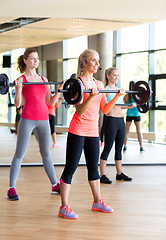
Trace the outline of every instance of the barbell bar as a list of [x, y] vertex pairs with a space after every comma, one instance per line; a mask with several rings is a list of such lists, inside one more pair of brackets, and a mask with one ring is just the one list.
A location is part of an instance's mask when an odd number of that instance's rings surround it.
[[[91, 90], [85, 90], [84, 91], [82, 82], [77, 79], [73, 78], [71, 78], [66, 81], [62, 90], [57, 90], [62, 93], [67, 104], [75, 104], [79, 102], [82, 98], [83, 97], [83, 93], [91, 93]], [[149, 86], [147, 82], [143, 81], [137, 81], [133, 86], [133, 91], [125, 90], [126, 93], [131, 93], [136, 103], [141, 104], [145, 103], [149, 100], [151, 91]], [[5, 94], [9, 91], [9, 87], [15, 86], [14, 85], [14, 83], [10, 83], [7, 75], [5, 74], [0, 74], [0, 94], [4, 95]], [[23, 85], [53, 85], [60, 84], [63, 82], [35, 82], [31, 83], [23, 83]], [[99, 93], [117, 93], [120, 91], [118, 90], [99, 90]]]
[[[141, 113], [145, 113], [149, 111], [150, 107], [150, 106], [149, 102], [147, 102], [143, 104], [137, 104], [137, 106], [136, 106], [139, 112]], [[120, 103], [122, 104], [115, 104], [115, 106], [125, 106], [129, 107], [133, 105], [131, 104], [126, 104]], [[71, 106], [65, 102], [64, 105], [65, 103], [65, 108], [67, 109]]]
[[[150, 108], [150, 106], [149, 102], [147, 102], [143, 104], [137, 104], [137, 106], [136, 106], [139, 112], [144, 113], [148, 112]], [[133, 105], [129, 103], [130, 104], [125, 104], [127, 103], [123, 104], [115, 104], [115, 106], [126, 106], [129, 107]]]
[[[7, 75], [5, 74], [0, 74], [0, 94], [3, 95], [7, 94], [9, 90], [9, 86], [10, 87], [16, 86], [15, 85], [14, 81], [13, 83], [10, 83]], [[24, 83], [23, 81], [22, 85], [57, 85], [63, 83], [61, 82], [32, 82]]]
[[[84, 90], [82, 81], [78, 81], [80, 80], [73, 78], [69, 78], [65, 83], [63, 89], [59, 90], [58, 91], [62, 93], [66, 102], [69, 104], [75, 104], [79, 102], [83, 97], [83, 93], [91, 93], [91, 90]], [[138, 104], [143, 104], [147, 102], [149, 100], [151, 92], [150, 88], [147, 82], [143, 81], [137, 81], [133, 86], [133, 87], [132, 91], [126, 90], [124, 91], [127, 93], [131, 93], [135, 102]], [[120, 91], [118, 90], [99, 90], [99, 93], [117, 93]]]

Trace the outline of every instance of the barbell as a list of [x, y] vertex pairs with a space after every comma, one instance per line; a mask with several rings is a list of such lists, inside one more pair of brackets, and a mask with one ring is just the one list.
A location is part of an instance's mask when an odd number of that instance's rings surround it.
[[[144, 113], [148, 112], [150, 108], [150, 106], [149, 102], [147, 102], [143, 104], [137, 104], [137, 108], [139, 112]], [[125, 106], [129, 107], [133, 105], [131, 104], [115, 104], [115, 106]]]
[[[147, 102], [143, 104], [137, 104], [137, 106], [136, 106], [139, 112], [141, 113], [145, 113], [149, 111], [150, 107], [150, 106], [149, 102]], [[123, 104], [115, 104], [115, 106], [125, 106], [129, 107], [133, 105], [131, 104], [125, 104], [121, 103]], [[66, 102], [63, 104], [65, 104], [65, 108], [67, 109], [71, 106]]]
[[[64, 84], [64, 86], [62, 90], [59, 90], [57, 91], [63, 93], [64, 98], [67, 103], [70, 104], [75, 104], [79, 102], [83, 97], [83, 93], [91, 93], [91, 90], [84, 90], [82, 82], [74, 78], [69, 78]], [[147, 82], [143, 81], [139, 81], [133, 84], [132, 91], [126, 90], [124, 91], [127, 93], [131, 93], [135, 102], [138, 104], [143, 104], [147, 102], [149, 100], [151, 92], [150, 88]], [[99, 93], [117, 93], [120, 91], [118, 90], [99, 90]]]
[[[79, 102], [82, 98], [83, 97], [83, 93], [91, 93], [91, 90], [85, 90], [84, 91], [82, 82], [77, 79], [73, 78], [69, 78], [64, 84], [63, 90], [59, 90], [57, 91], [63, 93], [64, 98], [67, 103], [70, 104], [75, 104]], [[147, 102], [149, 100], [151, 91], [149, 86], [147, 82], [143, 81], [139, 81], [133, 84], [133, 91], [125, 90], [126, 93], [131, 93], [135, 102], [138, 104], [143, 104]], [[16, 85], [14, 83], [10, 83], [7, 75], [5, 74], [0, 74], [0, 94], [4, 95], [5, 94], [9, 91], [9, 87]], [[60, 84], [63, 82], [33, 82], [29, 83], [23, 83], [23, 85], [45, 85]], [[117, 93], [120, 91], [118, 90], [99, 90], [99, 93]]]
[[[7, 94], [9, 90], [9, 86], [10, 87], [16, 86], [15, 85], [14, 81], [13, 83], [10, 83], [7, 75], [5, 74], [0, 74], [0, 94], [3, 95]], [[63, 82], [32, 82], [24, 83], [23, 81], [22, 85], [53, 85], [60, 84]]]

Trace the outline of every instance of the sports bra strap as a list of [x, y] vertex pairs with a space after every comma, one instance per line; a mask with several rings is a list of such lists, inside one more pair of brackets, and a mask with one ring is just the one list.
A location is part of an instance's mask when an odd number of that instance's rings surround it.
[[[25, 75], [22, 75], [23, 81], [23, 82], [27, 82], [28, 83], [27, 79], [26, 79]], [[45, 81], [45, 80], [43, 76], [39, 75], [43, 81], [44, 83]]]
[[43, 81], [44, 83], [45, 81], [45, 80], [43, 76], [41, 75], [40, 75]]
[[23, 82], [28, 82], [24, 74], [23, 76], [22, 74]]

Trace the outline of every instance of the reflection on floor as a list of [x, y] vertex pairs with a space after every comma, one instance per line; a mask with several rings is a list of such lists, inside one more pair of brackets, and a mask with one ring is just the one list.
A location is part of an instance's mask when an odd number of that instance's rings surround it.
[[[133, 141], [129, 140], [128, 143], [126, 152], [123, 152], [123, 163], [126, 164], [166, 164], [166, 145], [162, 145], [153, 143], [149, 143], [145, 142], [144, 143], [145, 152], [140, 152], [139, 145], [137, 141]], [[0, 144], [1, 148], [0, 161], [0, 165], [4, 165], [4, 164], [8, 165], [10, 164], [15, 151], [17, 134], [11, 134], [9, 129], [6, 127], [0, 127]], [[67, 134], [57, 134], [57, 141], [60, 146], [56, 148], [53, 148], [51, 143], [50, 147], [51, 156], [53, 161], [55, 165], [61, 165], [65, 163], [65, 159], [66, 145]], [[23, 160], [23, 164], [42, 164], [37, 141], [36, 140], [34, 135], [32, 135], [29, 144], [27, 152]], [[114, 146], [108, 158], [108, 164], [114, 165]], [[84, 154], [82, 154], [80, 164], [85, 164]], [[102, 151], [103, 147], [99, 150]], [[51, 142], [51, 138], [50, 141]]]

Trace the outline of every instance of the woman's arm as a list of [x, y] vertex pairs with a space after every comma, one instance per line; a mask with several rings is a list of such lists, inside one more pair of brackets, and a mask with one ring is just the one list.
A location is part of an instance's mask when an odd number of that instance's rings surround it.
[[14, 81], [15, 85], [15, 104], [16, 108], [19, 108], [22, 104], [23, 99], [22, 98], [22, 77], [20, 77]]
[[[125, 109], [131, 109], [137, 106], [136, 103], [131, 103], [131, 106], [123, 106], [120, 108]], [[128, 94], [125, 94], [123, 99], [124, 103], [125, 104], [126, 104], [129, 98]]]
[[[47, 89], [46, 100], [50, 107], [51, 105], [51, 107], [55, 106], [55, 105], [59, 98], [61, 93], [57, 91], [52, 97], [52, 95], [50, 89], [48, 85], [46, 85]], [[64, 83], [63, 81], [59, 86], [58, 90], [63, 89]], [[45, 78], [44, 78], [47, 83], [49, 81]]]
[[95, 96], [100, 93], [98, 91], [97, 89], [90, 89], [92, 90], [88, 98], [83, 102], [83, 100], [82, 100], [77, 104], [75, 105], [76, 109], [78, 115], [80, 116], [85, 113], [89, 106], [91, 102], [94, 97]]
[[[119, 89], [119, 93], [117, 93], [113, 99], [109, 102], [107, 104], [106, 94], [103, 93], [102, 98], [102, 100], [100, 106], [101, 111], [106, 115], [114, 106], [116, 103], [118, 99], [121, 95], [124, 95], [125, 91], [124, 89]], [[104, 89], [103, 83], [101, 81], [100, 84], [101, 89]]]
[[62, 97], [59, 99], [58, 100], [55, 105], [57, 109], [59, 107], [63, 99], [63, 97]]

